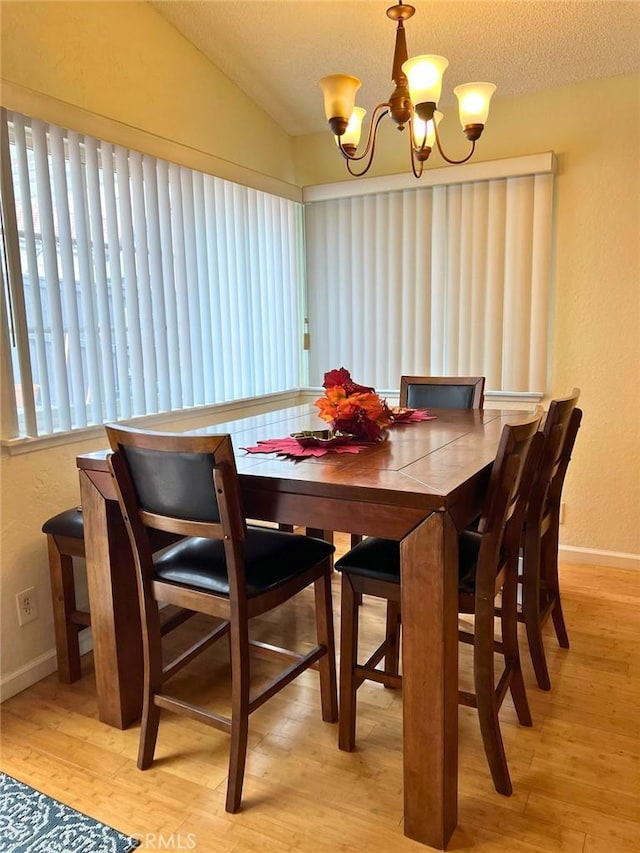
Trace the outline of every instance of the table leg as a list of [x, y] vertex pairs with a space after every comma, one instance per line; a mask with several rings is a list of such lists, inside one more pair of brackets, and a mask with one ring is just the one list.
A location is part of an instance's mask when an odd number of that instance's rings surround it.
[[404, 777], [404, 832], [408, 837], [439, 849], [444, 849], [457, 824], [458, 675], [457, 594], [457, 535], [450, 517], [444, 513], [433, 513], [401, 541], [403, 649], [403, 743]]
[[137, 590], [131, 550], [123, 519], [117, 503], [112, 500], [106, 500], [84, 472], [80, 471], [80, 489], [84, 520], [86, 562], [99, 718], [102, 722], [123, 729], [140, 718], [142, 703], [142, 658], [141, 635]]

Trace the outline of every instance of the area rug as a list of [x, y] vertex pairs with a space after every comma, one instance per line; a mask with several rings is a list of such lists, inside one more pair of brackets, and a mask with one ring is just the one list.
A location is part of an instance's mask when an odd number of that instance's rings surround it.
[[4, 773], [0, 773], [0, 853], [127, 853], [139, 846], [139, 841], [97, 821], [59, 802]]

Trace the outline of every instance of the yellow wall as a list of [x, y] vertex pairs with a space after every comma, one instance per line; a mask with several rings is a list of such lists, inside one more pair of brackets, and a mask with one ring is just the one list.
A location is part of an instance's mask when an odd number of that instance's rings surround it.
[[263, 188], [265, 178], [294, 183], [291, 140], [270, 118], [146, 2], [16, 2], [4, 0], [1, 5], [3, 105], [29, 113], [35, 104], [38, 117], [134, 148], [144, 145], [147, 152]]
[[[639, 556], [640, 550], [640, 249], [640, 74], [586, 82], [529, 95], [495, 100], [475, 160], [490, 160], [551, 150], [558, 154], [559, 166], [556, 188], [557, 227], [554, 266], [553, 344], [548, 396], [566, 395], [575, 385], [582, 389], [581, 404], [585, 413], [565, 488], [566, 522], [561, 529], [561, 541], [567, 545]], [[304, 185], [344, 180], [346, 173], [329, 132], [293, 140], [298, 180]], [[392, 174], [408, 170], [406, 141], [390, 122], [376, 154], [376, 169], [369, 174]], [[449, 126], [445, 150], [462, 157], [466, 145], [454, 111], [440, 127]], [[430, 166], [444, 165], [434, 152]]]
[[[584, 548], [639, 555], [640, 449], [639, 332], [639, 77], [628, 77], [594, 82], [524, 97], [496, 100], [478, 158], [485, 160], [552, 149], [560, 155], [560, 172], [557, 185], [557, 243], [555, 265], [554, 341], [549, 393], [562, 394], [580, 385], [585, 417], [566, 489], [567, 517], [561, 532], [563, 543]], [[293, 141], [145, 3], [2, 2], [2, 105], [237, 180], [299, 198], [299, 186], [344, 177], [329, 133]], [[0, 672], [9, 690], [51, 670], [53, 639], [45, 543], [39, 527], [48, 516], [79, 501], [75, 454], [102, 447], [103, 439], [92, 439], [15, 456], [1, 455], [1, 619], [3, 636]], [[41, 619], [18, 630], [15, 611], [15, 592], [36, 584]], [[404, 171], [392, 131], [383, 141], [379, 154], [382, 173]], [[253, 131], [247, 143], [238, 134], [248, 126]]]

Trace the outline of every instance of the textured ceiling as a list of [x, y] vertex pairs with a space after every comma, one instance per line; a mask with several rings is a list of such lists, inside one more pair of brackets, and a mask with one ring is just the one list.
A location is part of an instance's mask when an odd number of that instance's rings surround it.
[[[385, 14], [392, 0], [244, 0], [240, 4], [223, 0], [154, 0], [153, 7], [293, 136], [327, 129], [317, 80], [328, 73], [352, 73], [363, 81], [356, 103], [371, 111], [375, 104], [388, 98], [392, 90], [391, 75], [395, 25]], [[442, 54], [451, 61], [445, 76], [441, 105], [451, 102], [453, 86], [476, 80], [493, 81], [498, 87], [496, 98], [640, 70], [640, 1], [561, 0], [553, 3], [542, 0], [469, 0], [462, 2], [412, 0], [417, 12], [406, 25], [409, 56], [424, 53]], [[598, 106], [594, 105], [594, 129]]]

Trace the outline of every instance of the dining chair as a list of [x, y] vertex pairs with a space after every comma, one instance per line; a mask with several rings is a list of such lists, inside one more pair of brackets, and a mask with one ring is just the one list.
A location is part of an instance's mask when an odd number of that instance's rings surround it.
[[[517, 564], [526, 501], [540, 454], [543, 438], [538, 430], [541, 412], [522, 423], [504, 426], [485, 497], [477, 530], [460, 533], [458, 544], [458, 612], [473, 615], [473, 628], [459, 629], [459, 641], [473, 645], [474, 693], [459, 690], [458, 702], [477, 709], [485, 752], [496, 790], [507, 796], [513, 792], [500, 729], [498, 713], [506, 693], [510, 691], [519, 721], [527, 727], [532, 724], [520, 663], [517, 633]], [[365, 539], [336, 562], [335, 566], [342, 574], [339, 748], [350, 752], [355, 747], [357, 690], [365, 680], [373, 680], [391, 687], [401, 686], [402, 678], [396, 667], [396, 656], [399, 645], [401, 616], [400, 542], [370, 537]], [[365, 663], [358, 663], [359, 609], [356, 598], [361, 592], [387, 600], [389, 606], [385, 638]], [[501, 600], [501, 641], [494, 641], [494, 607], [498, 596]], [[503, 656], [504, 666], [497, 680], [494, 670], [494, 655], [496, 651]], [[385, 657], [385, 669], [377, 667]]]
[[429, 376], [410, 376], [402, 375], [400, 386], [399, 403], [400, 407], [424, 408], [483, 409], [485, 377]]
[[[402, 375], [400, 383], [399, 406], [410, 408], [430, 408], [483, 409], [485, 377], [429, 376], [412, 376]], [[364, 538], [359, 534], [351, 534], [351, 547], [355, 547]]]
[[63, 683], [72, 683], [81, 678], [81, 669], [79, 633], [91, 625], [90, 611], [77, 608], [73, 558], [85, 558], [85, 552], [83, 515], [80, 507], [71, 507], [46, 520], [42, 527], [42, 532], [47, 536], [47, 540], [58, 673], [58, 680]]
[[[63, 683], [73, 683], [82, 677], [81, 666], [79, 634], [91, 625], [91, 611], [77, 607], [73, 558], [85, 558], [84, 520], [81, 506], [67, 509], [48, 519], [41, 527], [47, 538], [58, 673], [58, 680]], [[164, 607], [161, 616], [161, 632], [163, 636], [184, 622], [193, 614], [183, 608]], [[175, 539], [157, 531], [153, 537], [152, 545], [154, 552], [160, 550]]]
[[525, 517], [522, 541], [522, 557], [519, 581], [522, 591], [522, 603], [518, 619], [525, 624], [529, 649], [538, 686], [545, 691], [551, 688], [543, 641], [543, 628], [550, 615], [561, 648], [569, 648], [569, 641], [562, 609], [558, 570], [558, 550], [561, 496], [565, 478], [583, 413], [577, 406], [581, 390], [574, 388], [570, 396], [551, 401], [542, 429], [544, 441], [540, 464], [535, 476]]
[[[144, 698], [137, 767], [147, 769], [153, 761], [161, 709], [171, 710], [231, 734], [226, 810], [235, 813], [240, 807], [246, 758], [249, 715], [308, 668], [319, 669], [322, 716], [326, 722], [337, 722], [337, 693], [329, 558], [334, 548], [323, 540], [246, 525], [231, 439], [229, 435], [194, 436], [133, 429], [108, 424], [106, 430], [112, 451], [108, 460], [134, 555], [142, 633], [144, 668]], [[166, 685], [171, 676], [217, 640], [229, 636], [231, 671], [231, 717], [192, 705], [171, 694]], [[314, 588], [317, 644], [303, 654], [253, 640], [249, 636], [249, 621], [276, 608], [312, 584]], [[172, 661], [163, 661], [158, 602], [164, 602], [220, 619], [217, 625]], [[250, 650], [286, 661], [287, 666], [267, 684], [252, 690]], [[185, 537], [153, 557], [151, 542], [154, 529]]]

